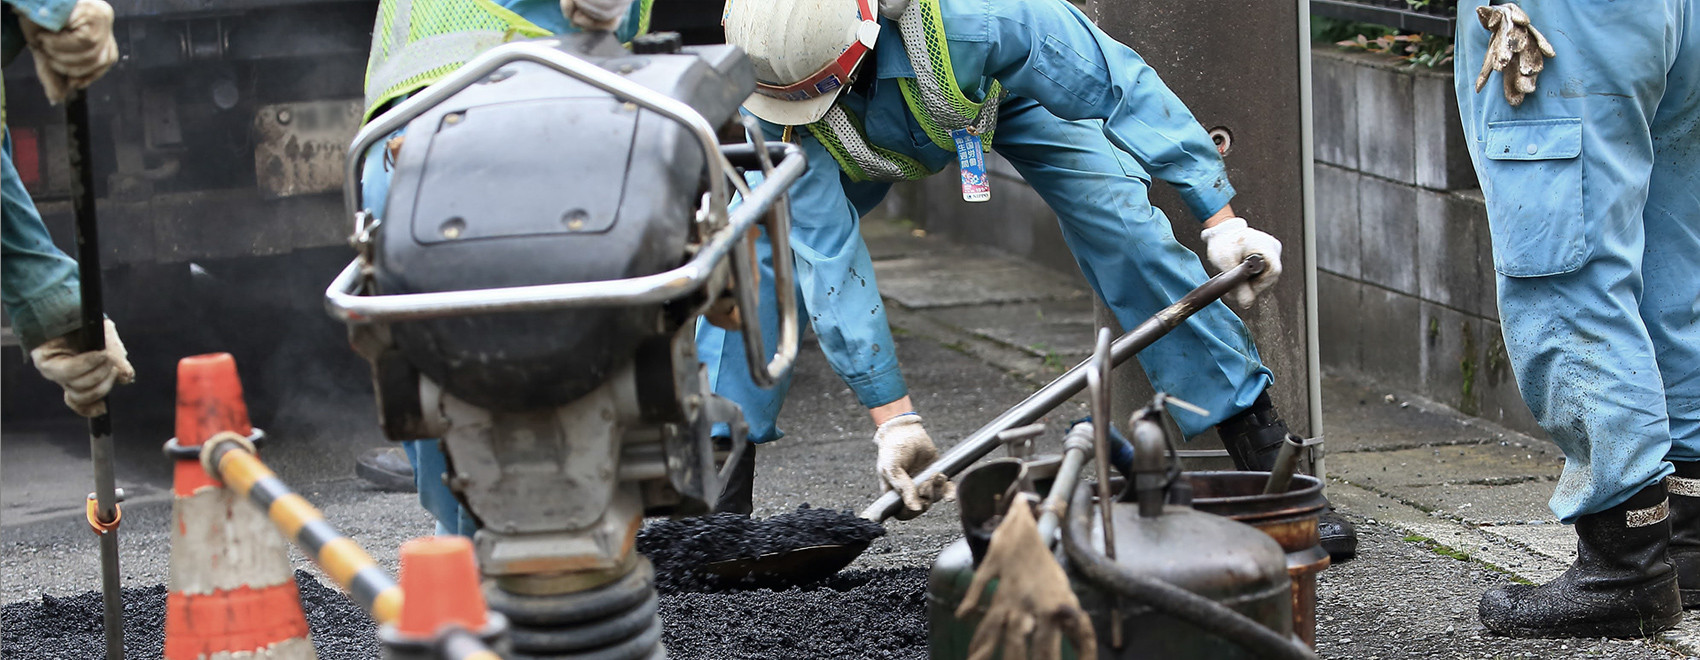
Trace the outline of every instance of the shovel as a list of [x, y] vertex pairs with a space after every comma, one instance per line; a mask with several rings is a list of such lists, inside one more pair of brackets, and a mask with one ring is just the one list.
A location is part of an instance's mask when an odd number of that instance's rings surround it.
[[[1013, 428], [1030, 425], [1084, 389], [1093, 360], [1088, 358], [959, 442], [929, 466], [912, 477], [920, 483], [942, 474], [951, 479], [1002, 444], [1000, 435]], [[862, 543], [811, 546], [746, 558], [724, 560], [704, 565], [704, 571], [730, 581], [747, 581], [755, 584], [806, 583], [832, 576], [853, 562], [870, 544]], [[1109, 351], [1112, 366], [1122, 363], [1167, 334], [1199, 310], [1223, 297], [1227, 292], [1263, 272], [1265, 264], [1261, 256], [1253, 255], [1232, 269], [1215, 276], [1114, 341]], [[888, 491], [860, 514], [862, 518], [882, 523], [899, 511], [900, 495]]]

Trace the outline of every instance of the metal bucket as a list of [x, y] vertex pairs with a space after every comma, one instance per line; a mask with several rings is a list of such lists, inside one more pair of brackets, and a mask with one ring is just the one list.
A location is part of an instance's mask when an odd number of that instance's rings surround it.
[[1262, 491], [1270, 473], [1265, 472], [1189, 472], [1185, 474], [1193, 489], [1192, 506], [1198, 510], [1230, 518], [1256, 527], [1274, 539], [1286, 554], [1287, 570], [1292, 583], [1294, 630], [1309, 646], [1315, 648], [1316, 575], [1330, 566], [1330, 556], [1320, 545], [1317, 517], [1327, 505], [1320, 480], [1306, 475], [1294, 475], [1286, 493], [1264, 495]]

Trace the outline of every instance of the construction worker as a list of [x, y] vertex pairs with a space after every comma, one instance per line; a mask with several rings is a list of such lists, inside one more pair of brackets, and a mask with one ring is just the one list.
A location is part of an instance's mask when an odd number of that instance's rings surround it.
[[[482, 51], [508, 41], [588, 29], [613, 31], [623, 42], [647, 31], [652, 0], [382, 0], [379, 5], [366, 81], [366, 119], [370, 119], [462, 65]], [[417, 489], [420, 502], [437, 520], [437, 534], [472, 535], [478, 527], [443, 481], [448, 464], [437, 439], [402, 442], [404, 453], [388, 448], [370, 451], [357, 459], [356, 473], [379, 486], [397, 488], [411, 485]], [[376, 218], [384, 217], [390, 174], [384, 147], [374, 147], [365, 157], [362, 178], [362, 199]], [[401, 131], [389, 141], [391, 149], [399, 148]]]
[[1490, 629], [1506, 635], [1549, 637], [1647, 636], [1676, 625], [1684, 609], [1700, 606], [1700, 295], [1700, 66], [1700, 2], [1690, 0], [1614, 3], [1525, 0], [1519, 4], [1460, 3], [1456, 52], [1456, 82], [1464, 129], [1487, 205], [1504, 339], [1524, 400], [1567, 459], [1549, 507], [1578, 535], [1578, 557], [1566, 573], [1541, 586], [1516, 585], [1487, 592], [1479, 603], [1479, 619]]
[[[1254, 253], [1265, 257], [1269, 269], [1229, 295], [1237, 305], [1248, 306], [1281, 275], [1280, 241], [1249, 226], [1228, 204], [1235, 194], [1213, 143], [1191, 113], [1134, 51], [1103, 33], [1065, 0], [729, 0], [725, 23], [728, 42], [743, 47], [754, 61], [759, 89], [743, 107], [762, 121], [768, 138], [799, 142], [811, 168], [791, 190], [792, 240], [802, 302], [828, 360], [874, 417], [881, 481], [902, 492], [909, 514], [925, 506], [931, 484], [913, 485], [906, 478], [937, 453], [913, 410], [897, 361], [867, 249], [858, 235], [858, 218], [880, 202], [893, 181], [918, 179], [958, 163], [967, 199], [985, 198], [984, 150], [995, 149], [1013, 165], [1059, 216], [1065, 238], [1090, 285], [1125, 327], [1132, 327], [1206, 280], [1199, 258], [1176, 241], [1166, 216], [1148, 202], [1151, 177], [1172, 183], [1202, 226], [1210, 262], [1226, 270]], [[1216, 426], [1240, 469], [1268, 470], [1288, 432], [1266, 392], [1272, 381], [1241, 321], [1225, 305], [1212, 304], [1138, 357], [1157, 388], [1212, 411], [1208, 416], [1179, 416], [1188, 437]], [[709, 364], [716, 391], [742, 405], [757, 443], [779, 438], [774, 422], [789, 383], [767, 391], [751, 386], [737, 335], [704, 325], [699, 327], [699, 353]], [[1324, 518], [1322, 543], [1339, 562], [1355, 554], [1355, 532], [1331, 511]], [[778, 332], [771, 316], [763, 327]]]
[[[105, 320], [105, 350], [84, 352], [77, 349], [77, 331], [82, 324], [77, 263], [55, 246], [12, 161], [12, 144], [9, 130], [5, 130], [3, 175], [0, 179], [0, 204], [3, 208], [3, 230], [0, 234], [3, 303], [17, 337], [42, 375], [62, 387], [66, 404], [77, 413], [89, 418], [105, 412], [105, 397], [115, 383], [130, 383], [135, 374], [112, 321]], [[33, 56], [35, 72], [50, 101], [61, 104], [75, 90], [86, 89], [119, 59], [112, 32], [113, 10], [104, 0], [5, 0], [6, 11], [0, 12], [4, 27], [7, 65], [26, 44]]]

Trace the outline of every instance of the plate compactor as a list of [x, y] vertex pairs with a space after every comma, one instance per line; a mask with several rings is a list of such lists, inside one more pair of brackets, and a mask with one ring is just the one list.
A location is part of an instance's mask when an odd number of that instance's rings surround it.
[[[515, 656], [559, 658], [662, 658], [652, 567], [633, 548], [643, 516], [708, 512], [737, 456], [716, 450], [710, 431], [718, 423], [731, 428], [733, 454], [746, 447], [738, 406], [712, 393], [694, 349], [694, 324], [704, 312], [735, 299], [754, 379], [769, 386], [787, 372], [798, 348], [797, 319], [784, 192], [806, 167], [796, 145], [768, 145], [739, 118], [738, 108], [754, 87], [753, 69], [742, 51], [730, 46], [681, 47], [676, 34], [647, 35], [626, 48], [607, 33], [586, 33], [497, 46], [367, 124], [350, 148], [345, 193], [359, 255], [326, 291], [329, 311], [349, 324], [352, 344], [371, 365], [382, 427], [391, 440], [440, 438], [450, 466], [446, 482], [480, 526], [474, 541], [491, 608], [506, 618]], [[782, 334], [774, 351], [761, 344], [753, 237], [759, 229], [771, 237]], [[403, 130], [383, 218], [375, 217], [359, 186], [363, 154]], [[720, 145], [719, 134], [733, 134], [754, 142]], [[760, 171], [762, 183], [750, 188], [744, 174]]]

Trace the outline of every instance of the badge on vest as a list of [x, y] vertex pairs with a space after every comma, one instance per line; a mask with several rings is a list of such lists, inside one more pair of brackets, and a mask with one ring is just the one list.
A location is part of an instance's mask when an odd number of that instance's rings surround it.
[[951, 131], [959, 161], [959, 166], [963, 199], [969, 202], [982, 202], [989, 201], [991, 196], [982, 140], [977, 134], [970, 133], [967, 129], [956, 129]]

